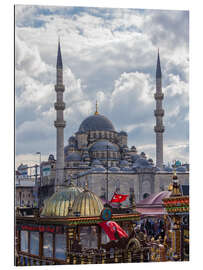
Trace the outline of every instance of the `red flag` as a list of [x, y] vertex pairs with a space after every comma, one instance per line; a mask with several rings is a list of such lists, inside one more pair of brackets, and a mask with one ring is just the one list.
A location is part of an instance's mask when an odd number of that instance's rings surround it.
[[103, 222], [99, 223], [99, 224], [108, 236], [110, 239], [111, 240], [117, 240], [117, 238], [115, 234], [115, 233], [119, 233], [118, 234], [121, 239], [122, 237], [127, 238], [128, 236], [128, 235], [116, 222], [112, 221], [108, 221], [106, 222], [107, 221]]
[[114, 193], [113, 198], [112, 196], [111, 202], [121, 202], [125, 201], [128, 196], [129, 195], [125, 195]]

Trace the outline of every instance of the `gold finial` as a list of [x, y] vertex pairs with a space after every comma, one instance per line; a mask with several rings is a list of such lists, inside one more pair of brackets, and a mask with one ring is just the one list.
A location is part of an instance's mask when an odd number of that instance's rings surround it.
[[84, 191], [88, 191], [88, 181], [86, 180], [84, 188]]
[[98, 112], [98, 108], [97, 99], [96, 101], [96, 108], [95, 115], [96, 115], [100, 114]]

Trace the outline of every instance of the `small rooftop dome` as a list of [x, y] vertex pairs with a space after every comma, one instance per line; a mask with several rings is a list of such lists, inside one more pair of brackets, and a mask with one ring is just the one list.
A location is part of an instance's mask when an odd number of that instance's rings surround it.
[[187, 171], [186, 167], [182, 166], [179, 167], [175, 170], [178, 172], [186, 172]]
[[85, 187], [84, 191], [81, 193], [80, 194], [74, 202], [72, 209], [73, 216], [75, 212], [81, 216], [89, 217], [87, 216], [100, 216], [101, 212], [103, 209], [103, 205], [101, 199], [95, 194], [87, 189], [87, 187]]
[[124, 167], [129, 166], [129, 162], [126, 160], [121, 160], [120, 163], [120, 167]]
[[136, 160], [136, 161], [133, 165], [133, 167], [138, 168], [152, 168], [152, 166], [147, 160], [143, 158], [140, 158]]
[[101, 164], [100, 160], [96, 159], [95, 158], [92, 162], [92, 166], [101, 165]]
[[113, 172], [114, 171], [120, 171], [120, 168], [115, 166], [115, 167], [108, 168], [110, 169], [108, 170]]
[[120, 135], [125, 136], [129, 136], [126, 134], [128, 133], [124, 131], [120, 131], [119, 134]]
[[48, 160], [50, 161], [54, 161], [55, 159], [54, 160], [54, 155], [52, 154], [50, 154]]
[[80, 154], [77, 153], [77, 152], [73, 152], [69, 154], [65, 159], [67, 161], [81, 161], [81, 157]]
[[133, 162], [134, 162], [141, 157], [137, 154], [136, 155], [132, 155], [131, 158]]
[[113, 144], [106, 140], [101, 140], [103, 141], [98, 141], [91, 146], [89, 150], [92, 152], [97, 151], [108, 151], [106, 150], [113, 151], [117, 151], [115, 152], [119, 151], [119, 150], [118, 146]]
[[74, 201], [82, 191], [82, 189], [78, 187], [76, 187], [71, 183], [66, 187], [64, 187], [62, 191], [55, 192], [50, 198], [45, 201], [45, 206], [44, 204], [43, 210], [41, 214], [43, 216], [68, 216], [69, 208], [69, 207], [73, 205]]

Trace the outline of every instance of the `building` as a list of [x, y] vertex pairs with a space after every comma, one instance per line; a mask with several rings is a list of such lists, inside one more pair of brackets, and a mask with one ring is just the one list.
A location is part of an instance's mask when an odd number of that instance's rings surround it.
[[[42, 176], [42, 185], [41, 189], [48, 190], [41, 193], [44, 198], [53, 191], [49, 192], [48, 189], [55, 183], [56, 188], [67, 184], [71, 178], [77, 186], [84, 187], [85, 183], [88, 182], [89, 189], [94, 192], [100, 197], [111, 199], [115, 191], [118, 191], [125, 194], [129, 194], [128, 200], [125, 201], [128, 205], [130, 197], [135, 196], [135, 200], [138, 201], [154, 193], [167, 190], [170, 182], [173, 169], [163, 164], [164, 157], [163, 148], [163, 134], [165, 129], [163, 125], [163, 121], [164, 111], [162, 107], [162, 101], [164, 97], [162, 90], [162, 76], [159, 52], [158, 54], [156, 73], [156, 92], [154, 96], [156, 103], [156, 109], [154, 113], [156, 120], [156, 125], [154, 129], [156, 136], [156, 163], [143, 152], [138, 152], [135, 146], [128, 148], [128, 134], [124, 131], [118, 131], [110, 120], [105, 116], [100, 114], [96, 102], [96, 108], [94, 113], [82, 121], [77, 131], [68, 139], [68, 143], [64, 148], [64, 132], [65, 122], [63, 118], [63, 112], [65, 105], [63, 98], [63, 92], [65, 88], [63, 84], [63, 66], [60, 45], [59, 41], [56, 70], [57, 72], [57, 83], [55, 87], [57, 95], [57, 100], [55, 107], [57, 114], [55, 125], [57, 132], [57, 147], [56, 151], [57, 155], [55, 162], [53, 155], [49, 156], [48, 163], [52, 163], [49, 174], [46, 177]], [[188, 167], [180, 165], [177, 169], [179, 176], [180, 185], [189, 185], [189, 176]]]
[[37, 200], [36, 199], [36, 192], [35, 183], [35, 179], [24, 179], [16, 183], [15, 195], [16, 201], [16, 206], [22, 207], [26, 206], [35, 206]]

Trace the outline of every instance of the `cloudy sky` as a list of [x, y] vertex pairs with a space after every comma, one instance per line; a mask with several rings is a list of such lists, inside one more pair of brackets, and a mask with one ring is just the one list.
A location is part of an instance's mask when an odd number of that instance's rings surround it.
[[35, 153], [40, 151], [44, 160], [51, 153], [55, 154], [56, 148], [56, 130], [53, 124], [56, 117], [56, 113], [53, 105], [57, 96], [54, 90], [56, 78], [56, 61], [58, 37], [60, 34], [64, 73], [64, 82], [66, 89], [64, 95], [66, 106], [64, 117], [67, 123], [65, 130], [65, 145], [70, 136], [77, 131], [81, 122], [89, 115], [95, 112], [95, 101], [98, 100], [99, 112], [111, 119], [117, 131], [124, 130], [128, 132], [129, 146], [135, 145], [139, 152], [144, 151], [148, 157], [155, 159], [155, 134], [153, 128], [155, 124], [155, 118], [153, 114], [155, 107], [155, 101], [153, 97], [155, 90], [155, 76], [157, 56], [157, 51], [159, 47], [161, 60], [163, 91], [165, 95], [163, 106], [165, 111], [164, 122], [165, 127], [164, 140], [164, 157], [165, 163], [178, 159], [184, 162], [188, 160], [189, 144], [188, 120], [189, 109], [188, 105], [189, 77], [189, 13], [185, 11], [173, 11], [129, 9], [82, 8], [66, 7], [25, 6], [16, 5], [15, 10], [15, 58], [16, 70], [15, 74], [16, 92], [16, 164], [22, 163], [32, 164], [37, 162], [38, 158]]

